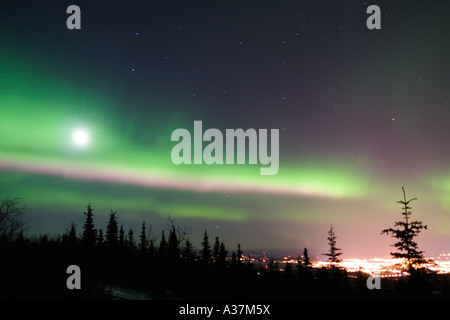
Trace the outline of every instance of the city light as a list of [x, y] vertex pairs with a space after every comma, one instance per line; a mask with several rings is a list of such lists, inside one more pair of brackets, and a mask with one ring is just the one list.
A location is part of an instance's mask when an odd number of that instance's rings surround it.
[[[344, 259], [337, 265], [345, 269], [350, 273], [357, 272], [361, 272], [373, 275], [379, 275], [384, 278], [391, 277], [400, 277], [408, 274], [402, 270], [402, 259], [381, 258], [375, 257], [374, 258], [364, 259], [350, 258]], [[285, 256], [278, 259], [271, 260], [264, 257], [258, 259], [247, 257], [243, 257], [243, 260], [256, 264], [262, 264], [264, 269], [269, 269], [269, 262], [277, 265], [279, 271], [284, 271], [287, 264], [291, 264], [295, 268], [299, 261], [290, 256]], [[439, 274], [450, 274], [450, 254], [443, 253], [436, 257], [431, 257], [427, 258], [435, 262], [423, 266]], [[326, 261], [312, 261], [312, 267], [315, 268], [327, 267], [331, 266], [331, 263]]]

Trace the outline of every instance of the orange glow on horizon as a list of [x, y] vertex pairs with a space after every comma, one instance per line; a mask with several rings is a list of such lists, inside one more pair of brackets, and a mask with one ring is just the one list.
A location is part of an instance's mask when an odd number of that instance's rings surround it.
[[[402, 259], [382, 258], [373, 257], [375, 258], [363, 259], [351, 258], [343, 259], [340, 263], [335, 265], [345, 268], [349, 272], [358, 272], [358, 271], [373, 275], [379, 274], [383, 277], [399, 277], [408, 274], [401, 270]], [[450, 254], [442, 254], [437, 257], [433, 257], [427, 258], [434, 261], [434, 264], [423, 265], [438, 274], [450, 274]], [[295, 265], [298, 261], [290, 257], [283, 257], [285, 258], [274, 262], [280, 263], [280, 270], [284, 269], [284, 265], [288, 263]], [[332, 266], [332, 263], [325, 261], [312, 262], [312, 267], [317, 268]]]

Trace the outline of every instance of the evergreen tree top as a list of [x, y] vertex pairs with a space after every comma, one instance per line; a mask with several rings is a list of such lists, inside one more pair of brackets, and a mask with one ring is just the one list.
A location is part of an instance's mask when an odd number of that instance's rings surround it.
[[382, 230], [381, 234], [386, 234], [398, 240], [393, 246], [397, 248], [397, 252], [392, 252], [390, 253], [393, 258], [397, 258], [404, 259], [405, 261], [407, 271], [410, 271], [420, 266], [429, 262], [429, 261], [424, 258], [424, 252], [419, 250], [417, 242], [414, 240], [420, 233], [423, 229], [427, 229], [427, 226], [421, 221], [409, 221], [412, 207], [408, 204], [418, 198], [414, 198], [407, 200], [404, 187], [402, 187], [403, 195], [403, 199], [396, 202], [403, 205], [402, 215], [404, 216], [404, 221], [398, 221], [394, 223], [394, 228], [390, 228]]

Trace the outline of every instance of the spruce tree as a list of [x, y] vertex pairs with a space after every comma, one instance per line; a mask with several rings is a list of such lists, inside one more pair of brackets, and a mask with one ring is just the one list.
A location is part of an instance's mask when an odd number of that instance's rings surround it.
[[147, 252], [148, 242], [146, 232], [146, 228], [145, 221], [143, 221], [142, 226], [140, 237], [139, 247], [142, 254], [146, 254]]
[[[69, 227], [67, 231], [68, 232], [63, 235], [63, 240], [69, 247], [73, 247], [77, 244], [78, 240], [76, 233], [76, 228], [74, 222], [72, 222]], [[18, 234], [22, 237], [21, 233]]]
[[329, 252], [324, 254], [324, 255], [329, 256], [328, 261], [332, 263], [332, 266], [342, 261], [338, 258], [342, 253], [338, 251], [342, 250], [341, 249], [336, 247], [336, 236], [333, 229], [333, 226], [330, 226], [328, 233]]
[[185, 246], [183, 252], [183, 257], [187, 260], [191, 260], [193, 256], [193, 247], [189, 239], [186, 239], [185, 244]]
[[128, 234], [128, 239], [127, 244], [129, 248], [134, 249], [135, 247], [134, 233], [132, 229], [130, 227]]
[[86, 217], [83, 227], [83, 236], [82, 241], [85, 247], [89, 248], [93, 247], [96, 241], [97, 233], [94, 225], [93, 216], [93, 210], [90, 203], [89, 203], [87, 207], [87, 212], [83, 212]]
[[213, 252], [214, 258], [217, 262], [219, 260], [220, 256], [220, 243], [219, 238], [220, 237], [216, 236], [214, 245], [213, 246]]
[[202, 243], [202, 260], [206, 262], [209, 262], [211, 257], [211, 250], [208, 238], [210, 238], [209, 237], [206, 230], [205, 230]]
[[242, 263], [243, 257], [243, 252], [241, 248], [241, 246], [238, 242], [236, 257], [236, 259], [238, 263]]
[[308, 268], [311, 267], [312, 264], [311, 263], [308, 255], [308, 251], [307, 248], [304, 248], [303, 255], [304, 256], [303, 261], [303, 265]]
[[404, 198], [396, 202], [403, 205], [403, 210], [402, 214], [405, 220], [395, 222], [394, 226], [399, 228], [391, 228], [385, 229], [380, 233], [390, 235], [398, 240], [393, 246], [397, 248], [397, 252], [391, 252], [390, 254], [395, 258], [404, 259], [405, 263], [405, 269], [410, 272], [417, 268], [421, 267], [422, 265], [431, 262], [424, 258], [424, 252], [418, 249], [418, 245], [414, 240], [420, 233], [423, 229], [427, 229], [427, 225], [423, 225], [423, 221], [410, 221], [411, 210], [413, 208], [409, 206], [410, 202], [418, 199], [414, 198], [407, 200], [404, 188], [402, 187]]
[[68, 232], [68, 237], [72, 242], [76, 242], [77, 239], [76, 230], [75, 224], [72, 222], [70, 225], [69, 234]]
[[314, 278], [314, 276], [312, 272], [312, 264], [309, 257], [307, 248], [304, 248], [303, 253], [303, 259], [298, 258], [298, 264], [297, 268], [298, 274], [298, 280], [303, 289], [304, 291], [308, 285], [309, 286], [310, 286], [312, 281]]
[[125, 245], [126, 240], [125, 235], [125, 233], [123, 229], [123, 226], [121, 226], [119, 232], [119, 245], [120, 247], [124, 247]]
[[163, 229], [160, 242], [158, 250], [158, 255], [161, 257], [165, 257], [167, 254], [167, 243], [165, 237], [165, 233]]
[[111, 247], [117, 247], [118, 245], [118, 230], [119, 232], [118, 225], [116, 216], [116, 212], [112, 211], [111, 209], [110, 216], [106, 229], [106, 241], [108, 246]]
[[220, 247], [219, 256], [220, 254], [220, 262], [222, 263], [226, 262], [227, 255], [228, 253], [223, 242], [221, 242]]
[[175, 259], [179, 258], [180, 254], [180, 250], [179, 245], [177, 234], [174, 226], [172, 225], [169, 235], [168, 242], [168, 255], [170, 258], [171, 259]]

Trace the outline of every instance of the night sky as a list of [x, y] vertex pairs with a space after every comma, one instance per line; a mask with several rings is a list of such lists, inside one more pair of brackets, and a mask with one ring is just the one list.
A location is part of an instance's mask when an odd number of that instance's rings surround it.
[[[205, 228], [212, 237], [218, 235], [231, 250], [240, 242], [244, 249], [295, 248], [300, 254], [305, 246], [319, 253], [327, 251], [327, 231], [332, 224], [344, 257], [388, 256], [394, 240], [379, 233], [401, 218], [402, 185], [408, 198], [419, 197], [413, 204], [413, 219], [422, 220], [430, 228], [418, 237], [419, 247], [429, 255], [450, 251], [450, 47], [449, 43], [450, 11], [446, 1], [71, 1], [3, 1], [0, 6], [0, 197], [20, 197], [26, 205], [27, 234], [62, 234], [73, 220], [81, 233], [87, 203], [93, 204], [96, 227], [105, 228], [110, 209], [116, 210], [119, 223], [138, 232], [144, 219], [157, 236], [166, 227], [168, 215], [179, 225], [191, 229], [190, 240], [198, 248]], [[178, 128], [185, 128], [192, 132], [194, 120], [202, 120], [204, 129], [279, 129], [280, 165], [277, 175], [260, 175], [260, 165], [174, 165], [171, 160], [171, 133]], [[366, 8], [372, 3], [381, 7], [381, 30], [368, 30]], [[68, 30], [66, 8], [73, 3], [81, 8], [81, 30]], [[81, 130], [81, 142], [73, 139], [76, 131]]]

